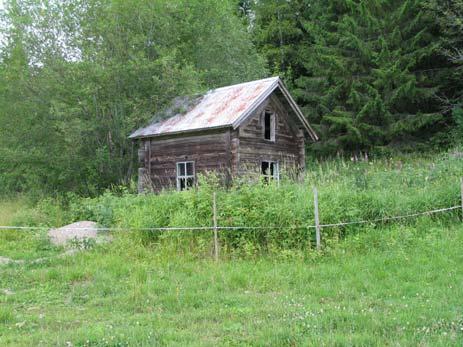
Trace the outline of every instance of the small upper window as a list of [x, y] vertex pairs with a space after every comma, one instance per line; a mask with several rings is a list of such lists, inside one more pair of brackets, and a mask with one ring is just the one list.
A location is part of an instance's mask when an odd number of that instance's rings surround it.
[[279, 163], [275, 161], [262, 161], [261, 166], [261, 172], [263, 179], [264, 182], [267, 183], [272, 180], [279, 180]]
[[190, 161], [186, 162], [178, 162], [177, 165], [177, 190], [181, 191], [193, 187], [195, 182], [195, 173], [194, 162]]
[[267, 111], [266, 111], [264, 113], [264, 139], [267, 140], [271, 141], [275, 141], [275, 114]]

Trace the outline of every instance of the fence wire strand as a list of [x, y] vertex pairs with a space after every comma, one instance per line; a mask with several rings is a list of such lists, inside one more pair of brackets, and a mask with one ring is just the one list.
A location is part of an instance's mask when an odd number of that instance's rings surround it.
[[[97, 231], [177, 231], [199, 231], [214, 230], [215, 228], [218, 230], [262, 230], [301, 229], [315, 229], [316, 225], [300, 225], [298, 226], [227, 226], [183, 227], [160, 227], [144, 228], [122, 227], [104, 227], [90, 228], [86, 227], [82, 228], [62, 227], [56, 227], [20, 226], [0, 226], [0, 230], [33, 230], [56, 229], [62, 228], [71, 231], [88, 231], [92, 230]], [[454, 206], [446, 208], [442, 208], [402, 215], [385, 217], [375, 219], [344, 222], [333, 223], [329, 224], [320, 224], [321, 228], [339, 227], [351, 225], [368, 224], [377, 223], [422, 216], [445, 212], [462, 208], [462, 206]]]

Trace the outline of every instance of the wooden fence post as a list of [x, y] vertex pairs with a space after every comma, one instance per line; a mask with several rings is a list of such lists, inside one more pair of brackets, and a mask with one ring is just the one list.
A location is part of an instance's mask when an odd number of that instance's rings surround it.
[[460, 181], [460, 185], [461, 205], [462, 215], [461, 217], [463, 221], [463, 177], [461, 177]]
[[218, 261], [219, 257], [219, 253], [218, 236], [217, 216], [216, 201], [216, 192], [214, 192], [213, 195], [213, 222], [214, 230], [213, 228], [214, 234], [214, 257], [215, 261]]
[[321, 230], [319, 218], [318, 196], [318, 192], [316, 187], [313, 187], [314, 201], [314, 212], [315, 218], [316, 238], [316, 244], [317, 250], [320, 250], [321, 245], [320, 244], [320, 230]]

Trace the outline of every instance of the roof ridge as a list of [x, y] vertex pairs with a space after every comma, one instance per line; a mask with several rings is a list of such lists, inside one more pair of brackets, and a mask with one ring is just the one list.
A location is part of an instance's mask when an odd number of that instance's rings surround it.
[[208, 94], [215, 91], [231, 88], [237, 87], [239, 86], [257, 82], [262, 82], [272, 80], [280, 80], [279, 76], [272, 76], [274, 77], [269, 77], [262, 79], [255, 80], [244, 82], [226, 86], [216, 88], [208, 90], [204, 95]]

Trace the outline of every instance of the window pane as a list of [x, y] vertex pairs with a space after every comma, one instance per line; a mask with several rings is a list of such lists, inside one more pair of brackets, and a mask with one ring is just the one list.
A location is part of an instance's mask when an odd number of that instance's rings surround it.
[[185, 163], [177, 163], [177, 176], [184, 176], [185, 174]]
[[271, 141], [275, 141], [275, 135], [276, 121], [275, 114], [272, 114], [271, 116], [270, 133], [270, 139]]
[[264, 137], [265, 139], [270, 140], [271, 138], [271, 114], [267, 112], [265, 112], [264, 119]]
[[186, 182], [186, 186], [189, 188], [194, 186], [194, 178], [191, 177], [186, 179], [187, 180]]
[[272, 176], [274, 176], [274, 175], [275, 169], [274, 171], [275, 164], [274, 162], [270, 162], [270, 170], [269, 174]]
[[265, 161], [263, 161], [261, 165], [261, 173], [264, 175], [268, 175], [269, 173], [269, 162]]
[[186, 163], [186, 167], [187, 169], [186, 168], [187, 175], [192, 176], [194, 173], [194, 164], [193, 162], [190, 162]]
[[185, 179], [184, 178], [180, 178], [179, 181], [179, 186], [180, 190], [184, 190], [186, 187], [185, 183]]

